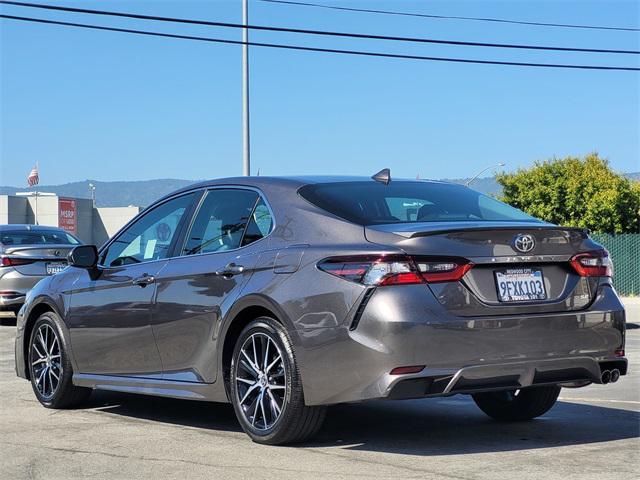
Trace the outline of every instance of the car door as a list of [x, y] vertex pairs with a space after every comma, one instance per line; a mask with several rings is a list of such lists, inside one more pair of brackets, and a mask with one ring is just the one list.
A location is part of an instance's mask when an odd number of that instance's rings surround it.
[[162, 370], [160, 358], [151, 327], [151, 309], [156, 289], [155, 280], [165, 267], [196, 194], [191, 193], [168, 200], [149, 210], [118, 234], [100, 253], [100, 263], [96, 269], [83, 271], [74, 285], [71, 293], [68, 320], [73, 351], [79, 373], [139, 376], [160, 376]]
[[170, 260], [158, 276], [157, 283], [158, 292], [153, 314], [153, 327], [164, 370], [163, 379], [172, 380], [211, 383], [216, 380], [216, 341], [224, 312], [232, 305], [255, 265], [262, 242], [258, 241], [268, 235], [272, 227], [272, 214], [264, 201], [255, 190], [236, 188], [218, 188], [209, 190], [203, 198], [192, 223], [188, 229], [179, 256]]

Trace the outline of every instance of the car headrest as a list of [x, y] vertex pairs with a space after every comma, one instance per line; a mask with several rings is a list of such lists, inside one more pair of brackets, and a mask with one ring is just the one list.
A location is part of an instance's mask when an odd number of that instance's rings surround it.
[[418, 221], [426, 220], [430, 220], [437, 219], [441, 213], [444, 213], [442, 209], [438, 206], [434, 204], [425, 204], [418, 210], [417, 217]]

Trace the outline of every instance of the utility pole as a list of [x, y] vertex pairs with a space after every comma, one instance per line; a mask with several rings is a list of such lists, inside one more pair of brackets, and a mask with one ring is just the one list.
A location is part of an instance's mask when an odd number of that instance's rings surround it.
[[243, 30], [242, 39], [243, 43], [242, 48], [242, 54], [243, 80], [242, 84], [243, 92], [243, 176], [250, 176], [250, 132], [249, 99], [249, 74], [248, 27], [248, 0], [243, 0], [243, 5], [242, 14], [244, 27]]
[[89, 183], [89, 187], [91, 192], [92, 206], [94, 208], [96, 208], [96, 204], [95, 193], [96, 188], [94, 184], [93, 183]]

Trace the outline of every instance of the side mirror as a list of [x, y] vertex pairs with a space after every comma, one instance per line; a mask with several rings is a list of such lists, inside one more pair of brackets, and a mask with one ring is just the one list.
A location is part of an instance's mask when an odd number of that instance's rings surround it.
[[67, 258], [69, 265], [80, 268], [91, 269], [97, 265], [98, 261], [98, 254], [97, 247], [93, 245], [80, 245], [72, 249]]

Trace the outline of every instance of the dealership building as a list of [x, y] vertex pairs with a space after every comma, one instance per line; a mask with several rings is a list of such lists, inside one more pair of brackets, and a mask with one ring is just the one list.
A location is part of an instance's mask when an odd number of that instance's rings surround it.
[[95, 207], [92, 199], [61, 197], [52, 193], [34, 192], [19, 192], [14, 195], [0, 195], [0, 224], [35, 224], [60, 227], [75, 235], [83, 242], [89, 244], [101, 245], [111, 236], [142, 210], [141, 207], [134, 206], [120, 207]]

